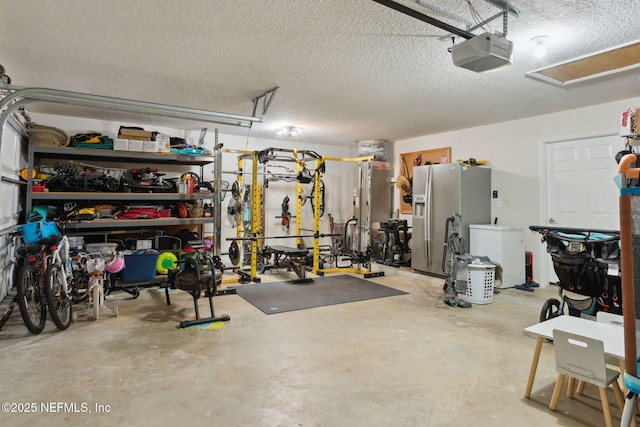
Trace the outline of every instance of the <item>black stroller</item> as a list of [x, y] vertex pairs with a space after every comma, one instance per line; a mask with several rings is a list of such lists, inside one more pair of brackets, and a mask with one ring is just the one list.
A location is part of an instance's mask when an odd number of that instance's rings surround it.
[[[564, 314], [565, 304], [569, 315], [580, 317], [595, 317], [598, 311], [604, 311], [622, 315], [622, 290], [620, 274], [620, 231], [604, 230], [596, 230], [548, 226], [529, 226], [530, 230], [541, 233], [543, 242], [547, 243], [547, 251], [552, 259], [554, 269], [559, 279], [559, 299], [551, 298], [544, 303], [540, 315], [540, 322]], [[574, 298], [575, 294], [586, 298]], [[565, 293], [572, 293], [571, 297]]]

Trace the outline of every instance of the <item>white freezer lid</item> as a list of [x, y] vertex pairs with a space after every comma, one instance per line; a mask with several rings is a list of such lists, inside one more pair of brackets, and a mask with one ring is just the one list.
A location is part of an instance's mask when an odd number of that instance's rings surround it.
[[505, 226], [501, 225], [485, 224], [477, 224], [475, 225], [469, 225], [470, 230], [471, 229], [484, 229], [489, 230], [510, 231], [522, 231], [524, 227], [516, 226]]

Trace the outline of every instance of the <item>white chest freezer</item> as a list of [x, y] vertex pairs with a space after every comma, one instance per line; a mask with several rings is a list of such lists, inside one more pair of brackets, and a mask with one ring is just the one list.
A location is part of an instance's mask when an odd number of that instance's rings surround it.
[[507, 288], [522, 284], [526, 282], [525, 269], [524, 233], [522, 227], [491, 225], [469, 225], [470, 239], [469, 246], [471, 255], [486, 256], [492, 261], [499, 263], [503, 270], [500, 288]]

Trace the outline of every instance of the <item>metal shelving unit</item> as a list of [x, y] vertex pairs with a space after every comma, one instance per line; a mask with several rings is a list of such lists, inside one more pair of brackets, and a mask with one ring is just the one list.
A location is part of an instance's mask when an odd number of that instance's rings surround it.
[[[37, 146], [30, 140], [28, 152], [28, 169], [35, 169], [40, 161], [46, 159], [76, 159], [125, 163], [137, 163], [141, 161], [151, 164], [167, 164], [189, 166], [200, 166], [200, 176], [204, 166], [214, 162], [215, 158], [211, 156], [188, 156], [171, 153], [155, 153], [57, 147], [45, 147]], [[127, 203], [142, 202], [170, 202], [208, 200], [214, 201], [217, 196], [213, 193], [201, 193], [187, 194], [177, 193], [95, 192], [33, 192], [33, 178], [27, 180], [27, 188], [25, 204], [26, 211], [30, 212], [35, 202], [58, 201], [115, 201]], [[213, 221], [212, 217], [184, 218], [169, 217], [167, 218], [139, 219], [124, 220], [120, 219], [101, 219], [75, 222], [72, 226], [75, 230], [98, 229], [165, 227], [175, 225], [204, 225]]]
[[[16, 112], [32, 103], [60, 104], [79, 107], [130, 113], [144, 119], [143, 122], [149, 122], [148, 117], [160, 117], [205, 123], [211, 123], [250, 128], [253, 124], [262, 122], [262, 115], [266, 114], [278, 88], [270, 89], [253, 99], [253, 110], [250, 116], [125, 99], [45, 88], [0, 85], [0, 145], [2, 142], [5, 128], [9, 120]], [[118, 161], [135, 162], [142, 160], [155, 164], [178, 164], [202, 166], [214, 162], [214, 181], [217, 189], [221, 181], [221, 147], [217, 143], [217, 129], [214, 156], [187, 156], [175, 154], [160, 154], [140, 152], [122, 152], [90, 149], [35, 147], [29, 143], [29, 166], [35, 165], [35, 157], [66, 158], [71, 155], [80, 157], [84, 160]], [[154, 220], [153, 225], [158, 226], [205, 223], [210, 220], [214, 227], [215, 254], [220, 255], [221, 225], [221, 200], [219, 193], [212, 196], [212, 218], [194, 218], [188, 219], [170, 218]], [[192, 200], [205, 198], [204, 193], [192, 196], [173, 194], [152, 195], [140, 195], [139, 200]], [[34, 200], [50, 200], [58, 197], [33, 192], [31, 180], [27, 185], [25, 208], [29, 211]], [[135, 227], [143, 225], [142, 220], [131, 221], [119, 220], [117, 227]], [[119, 193], [105, 196], [118, 198], [118, 200], [131, 200], [139, 195], [123, 195]], [[95, 194], [77, 193], [72, 197], [83, 198], [87, 196], [99, 201]], [[84, 223], [78, 226], [97, 228], [106, 225], [101, 223]], [[262, 100], [262, 108], [257, 108]]]

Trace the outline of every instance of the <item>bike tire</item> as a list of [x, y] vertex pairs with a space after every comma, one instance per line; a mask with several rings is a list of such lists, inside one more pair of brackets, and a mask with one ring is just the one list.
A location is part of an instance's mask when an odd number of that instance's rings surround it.
[[23, 320], [27, 328], [34, 334], [39, 334], [44, 329], [46, 322], [46, 303], [40, 293], [38, 271], [33, 265], [25, 264], [21, 269], [19, 273], [19, 279], [17, 283], [17, 300]]
[[74, 304], [86, 301], [89, 295], [88, 288], [88, 284], [89, 278], [87, 274], [83, 271], [74, 271], [73, 278], [70, 291], [71, 295], [71, 299]]
[[99, 318], [100, 310], [102, 303], [100, 296], [101, 292], [100, 286], [93, 286], [92, 289], [92, 300], [93, 306], [92, 305], [94, 321], [95, 320], [96, 322]]
[[65, 292], [63, 280], [64, 270], [60, 263], [48, 265], [45, 278], [45, 295], [47, 304], [51, 318], [56, 326], [61, 330], [67, 329], [71, 323], [72, 315], [72, 302], [69, 294]]

